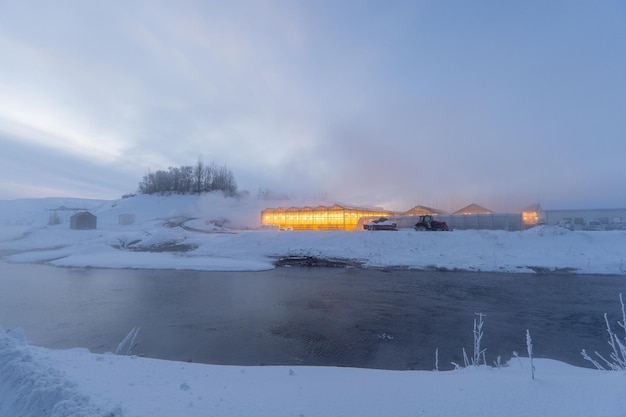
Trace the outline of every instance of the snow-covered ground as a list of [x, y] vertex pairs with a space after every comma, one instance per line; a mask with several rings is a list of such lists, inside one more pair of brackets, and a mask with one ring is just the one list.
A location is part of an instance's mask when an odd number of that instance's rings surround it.
[[[400, 267], [420, 269], [459, 269], [473, 271], [517, 272], [558, 271], [599, 274], [626, 274], [626, 231], [593, 232], [575, 231], [554, 227], [539, 227], [520, 232], [473, 230], [432, 233], [418, 233], [411, 229], [392, 231], [325, 232], [277, 231], [260, 229], [260, 213], [263, 208], [282, 203], [247, 199], [240, 200], [213, 195], [199, 196], [142, 196], [114, 201], [55, 199], [0, 201], [0, 251], [19, 251], [6, 257], [9, 262], [43, 262], [58, 266], [118, 268], [186, 269], [207, 270], [260, 270], [273, 268], [276, 258], [286, 256], [313, 256], [321, 258], [349, 259], [365, 267]], [[69, 218], [76, 210], [58, 210], [59, 207], [88, 209], [99, 217], [97, 230], [69, 230]], [[133, 214], [137, 221], [123, 227], [118, 220], [120, 214]], [[58, 216], [60, 225], [48, 225], [52, 214]]]
[[30, 346], [8, 336], [0, 334], [0, 416], [104, 416], [187, 417], [224, 416], [291, 417], [306, 416], [332, 417], [337, 416], [379, 417], [428, 416], [565, 416], [570, 417], [623, 416], [626, 411], [626, 397], [623, 392], [626, 376], [623, 372], [604, 372], [574, 367], [548, 359], [535, 360], [536, 379], [532, 381], [529, 359], [521, 358], [500, 369], [487, 367], [471, 368], [442, 372], [416, 371], [390, 371], [321, 367], [261, 367], [215, 366], [123, 356], [92, 354], [82, 349], [56, 351]]
[[[535, 360], [536, 380], [531, 379], [529, 358], [514, 359], [502, 369], [480, 366], [442, 372], [369, 370], [337, 368], [212, 366], [124, 356], [93, 354], [83, 349], [57, 351], [31, 346], [19, 330], [0, 331], [0, 416], [293, 416], [626, 416], [626, 398], [623, 394], [626, 372], [607, 372], [578, 368], [551, 360]], [[274, 267], [275, 259], [287, 256], [309, 256], [347, 260], [364, 267], [471, 270], [533, 273], [557, 270], [565, 272], [626, 275], [626, 231], [597, 232], [575, 232], [553, 227], [541, 227], [521, 232], [485, 231], [460, 231], [434, 233], [403, 230], [392, 232], [282, 232], [259, 229], [261, 209], [279, 205], [274, 202], [228, 199], [216, 195], [159, 197], [142, 196], [114, 201], [55, 199], [0, 201], [0, 250], [7, 262], [43, 262], [59, 266], [126, 268], [159, 268], [217, 270], [260, 270]], [[69, 230], [69, 216], [84, 208], [99, 216], [97, 230]], [[124, 227], [118, 223], [119, 214], [134, 214], [137, 221]], [[48, 225], [56, 216], [61, 224]]]

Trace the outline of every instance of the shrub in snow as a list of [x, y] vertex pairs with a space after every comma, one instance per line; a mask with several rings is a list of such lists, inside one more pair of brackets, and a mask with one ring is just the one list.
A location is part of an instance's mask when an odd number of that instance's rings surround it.
[[600, 361], [594, 359], [583, 349], [581, 353], [584, 359], [590, 361], [597, 369], [604, 370], [626, 370], [626, 310], [623, 299], [622, 292], [619, 296], [622, 310], [622, 322], [618, 321], [618, 325], [624, 330], [625, 334], [623, 343], [618, 335], [614, 333], [611, 327], [606, 312], [604, 316], [607, 331], [609, 335], [608, 343], [612, 350], [608, 359], [596, 351], [594, 352], [600, 360]]
[[496, 361], [494, 361], [494, 365], [499, 369], [503, 366], [502, 361], [502, 357], [499, 355], [498, 354]]
[[472, 366], [479, 366], [481, 361], [481, 355], [482, 357], [482, 362], [486, 365], [485, 357], [485, 353], [486, 349], [481, 349], [481, 343], [484, 333], [482, 329], [484, 324], [484, 320], [483, 319], [486, 315], [482, 313], [476, 313], [478, 316], [478, 320], [474, 319], [474, 328], [473, 332], [474, 340], [474, 349], [472, 361]]
[[534, 374], [535, 368], [533, 362], [533, 349], [532, 340], [528, 329], [527, 328], [526, 335], [527, 351], [529, 356], [531, 369], [531, 377], [534, 381], [535, 377]]
[[[476, 367], [480, 366], [481, 362], [486, 365], [485, 353], [486, 349], [482, 349], [481, 345], [484, 334], [483, 330], [485, 313], [475, 313], [478, 317], [478, 319], [474, 319], [473, 338], [473, 354], [470, 360], [465, 348], [463, 348], [463, 353], [464, 367], [472, 366]], [[451, 362], [455, 369], [459, 369], [461, 367], [456, 362]]]

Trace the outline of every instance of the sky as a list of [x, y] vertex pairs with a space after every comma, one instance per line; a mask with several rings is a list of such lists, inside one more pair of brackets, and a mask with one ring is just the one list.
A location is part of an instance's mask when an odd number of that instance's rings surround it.
[[193, 165], [200, 159], [230, 168], [240, 189], [255, 195], [262, 189], [280, 195], [313, 197], [339, 203], [407, 210], [419, 204], [454, 211], [473, 202], [498, 211], [514, 211], [538, 202], [552, 208], [626, 208], [626, 5], [620, 1], [366, 1], [243, 0], [239, 1], [19, 1], [0, 1], [0, 199], [56, 196], [113, 199], [135, 191], [144, 174], [172, 166]]

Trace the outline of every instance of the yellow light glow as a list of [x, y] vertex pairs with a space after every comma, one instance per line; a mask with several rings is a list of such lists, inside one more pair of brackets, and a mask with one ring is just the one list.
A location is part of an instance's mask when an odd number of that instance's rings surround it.
[[[308, 207], [292, 207], [287, 209], [283, 208], [267, 209], [263, 210], [261, 218], [263, 225], [272, 225], [281, 228], [290, 228], [294, 230], [356, 230], [360, 217], [375, 216], [389, 216], [394, 213], [384, 210], [375, 210], [355, 208], [348, 208], [336, 205], [331, 207], [319, 206], [314, 208]], [[270, 213], [274, 214], [273, 218], [268, 217], [263, 213]]]
[[524, 224], [528, 226], [529, 225], [534, 225], [538, 224], [540, 219], [539, 217], [539, 213], [535, 212], [523, 212], [522, 215], [522, 219]]

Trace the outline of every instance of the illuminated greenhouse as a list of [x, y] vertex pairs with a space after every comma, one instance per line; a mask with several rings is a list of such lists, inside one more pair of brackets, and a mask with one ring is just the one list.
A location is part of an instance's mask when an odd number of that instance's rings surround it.
[[337, 205], [331, 206], [304, 207], [276, 208], [267, 208], [261, 212], [261, 224], [265, 226], [273, 226], [282, 229], [305, 230], [355, 230], [360, 218], [368, 216], [389, 216], [397, 214], [396, 212], [379, 209], [375, 209], [352, 207], [348, 207]]
[[436, 216], [457, 230], [470, 229], [490, 229], [519, 230], [532, 227], [542, 222], [543, 212], [538, 204], [528, 207], [521, 212], [513, 213], [497, 213], [476, 204], [472, 204], [452, 214], [447, 214], [443, 211], [433, 208], [419, 205], [403, 213], [381, 209], [362, 208], [338, 205], [309, 207], [267, 208], [261, 212], [261, 225], [269, 227], [292, 230], [363, 230], [364, 224], [382, 217], [386, 217], [397, 223], [399, 228], [412, 228], [415, 224], [417, 216], [428, 215]]

